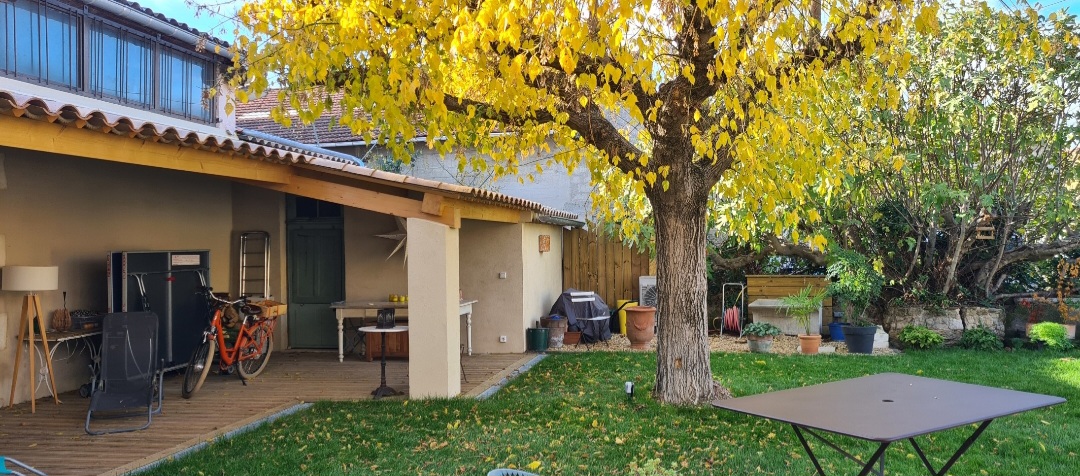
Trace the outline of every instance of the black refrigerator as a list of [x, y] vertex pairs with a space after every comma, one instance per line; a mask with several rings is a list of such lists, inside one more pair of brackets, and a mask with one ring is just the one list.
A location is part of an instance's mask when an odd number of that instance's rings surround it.
[[150, 311], [158, 315], [160, 324], [159, 333], [160, 358], [165, 359], [165, 369], [175, 369], [185, 366], [196, 346], [201, 342], [202, 333], [208, 322], [207, 304], [204, 297], [196, 291], [199, 286], [205, 286], [209, 282], [210, 260], [209, 250], [172, 250], [168, 251], [117, 251], [107, 253], [108, 312], [127, 312]]

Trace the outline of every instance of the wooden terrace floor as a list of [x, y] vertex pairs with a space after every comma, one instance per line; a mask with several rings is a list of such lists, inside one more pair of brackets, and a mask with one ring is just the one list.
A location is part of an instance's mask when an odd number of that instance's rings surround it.
[[[267, 368], [261, 376], [244, 386], [237, 376], [211, 374], [200, 391], [190, 400], [181, 399], [180, 392], [182, 375], [166, 375], [163, 413], [155, 416], [149, 430], [91, 437], [83, 431], [89, 401], [72, 392], [60, 395], [62, 405], [55, 405], [50, 397], [37, 400], [37, 413], [31, 414], [29, 402], [0, 409], [0, 455], [17, 459], [50, 475], [119, 475], [136, 469], [300, 403], [321, 400], [358, 400], [371, 398], [370, 394], [379, 384], [379, 361], [367, 362], [354, 355], [339, 364], [336, 352], [280, 351], [273, 354]], [[468, 382], [462, 382], [462, 395], [477, 396], [532, 358], [535, 353], [461, 356]], [[399, 391], [408, 392], [407, 360], [388, 360], [387, 365], [387, 384]], [[105, 425], [118, 422], [105, 420]]]

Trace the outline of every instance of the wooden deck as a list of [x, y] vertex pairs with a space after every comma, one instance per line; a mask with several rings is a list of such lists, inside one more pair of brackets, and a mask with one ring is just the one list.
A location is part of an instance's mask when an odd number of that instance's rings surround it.
[[[237, 376], [211, 374], [202, 388], [191, 400], [180, 398], [181, 375], [168, 375], [165, 381], [165, 396], [162, 414], [156, 415], [150, 428], [142, 431], [99, 436], [86, 435], [83, 428], [89, 400], [72, 393], [61, 394], [62, 405], [55, 405], [49, 397], [37, 401], [37, 413], [31, 415], [29, 402], [0, 409], [0, 455], [17, 459], [51, 475], [70, 475], [123, 474], [174, 454], [182, 450], [301, 403], [322, 400], [358, 400], [371, 398], [370, 394], [379, 384], [379, 361], [366, 362], [354, 356], [339, 364], [336, 352], [275, 352], [262, 376], [243, 386]], [[461, 356], [468, 382], [462, 382], [462, 394], [468, 396], [478, 395], [532, 358], [535, 354]], [[407, 361], [392, 360], [387, 362], [387, 384], [400, 391], [408, 392]], [[106, 425], [118, 422], [105, 420]]]

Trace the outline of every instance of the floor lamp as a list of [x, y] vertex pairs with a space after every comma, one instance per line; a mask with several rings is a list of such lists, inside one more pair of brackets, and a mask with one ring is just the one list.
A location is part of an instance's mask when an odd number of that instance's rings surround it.
[[30, 398], [32, 413], [36, 412], [37, 376], [35, 370], [36, 352], [35, 323], [40, 334], [40, 341], [43, 348], [51, 392], [56, 404], [60, 403], [57, 393], [47, 337], [45, 318], [42, 313], [40, 299], [36, 292], [54, 290], [58, 289], [58, 268], [54, 266], [50, 267], [22, 266], [5, 266], [3, 270], [2, 283], [0, 287], [4, 291], [17, 291], [26, 293], [23, 300], [20, 327], [16, 356], [12, 373], [11, 390], [9, 406], [13, 405], [24, 339], [28, 344], [29, 373], [31, 392]]

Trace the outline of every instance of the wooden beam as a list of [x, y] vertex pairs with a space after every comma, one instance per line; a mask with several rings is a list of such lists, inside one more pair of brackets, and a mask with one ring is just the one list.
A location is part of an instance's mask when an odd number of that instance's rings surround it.
[[421, 209], [423, 212], [436, 215], [442, 215], [443, 197], [432, 193], [425, 193], [422, 204]]
[[510, 223], [524, 223], [531, 222], [535, 214], [531, 211], [508, 208], [492, 204], [486, 204], [450, 198], [444, 198], [444, 205], [459, 210], [461, 219], [473, 219], [477, 220]]
[[288, 184], [279, 184], [244, 180], [240, 181], [251, 185], [352, 207], [405, 218], [418, 218], [444, 224], [451, 227], [457, 227], [453, 214], [435, 215], [422, 212], [422, 201], [396, 195], [387, 194], [333, 181], [325, 181], [318, 178], [306, 176], [294, 176]]
[[0, 140], [0, 145], [15, 148], [181, 171], [261, 182], [287, 184], [294, 172], [289, 165], [273, 163], [186, 147], [130, 138], [69, 126], [63, 126], [43, 121], [0, 115], [0, 131], [4, 131]]

